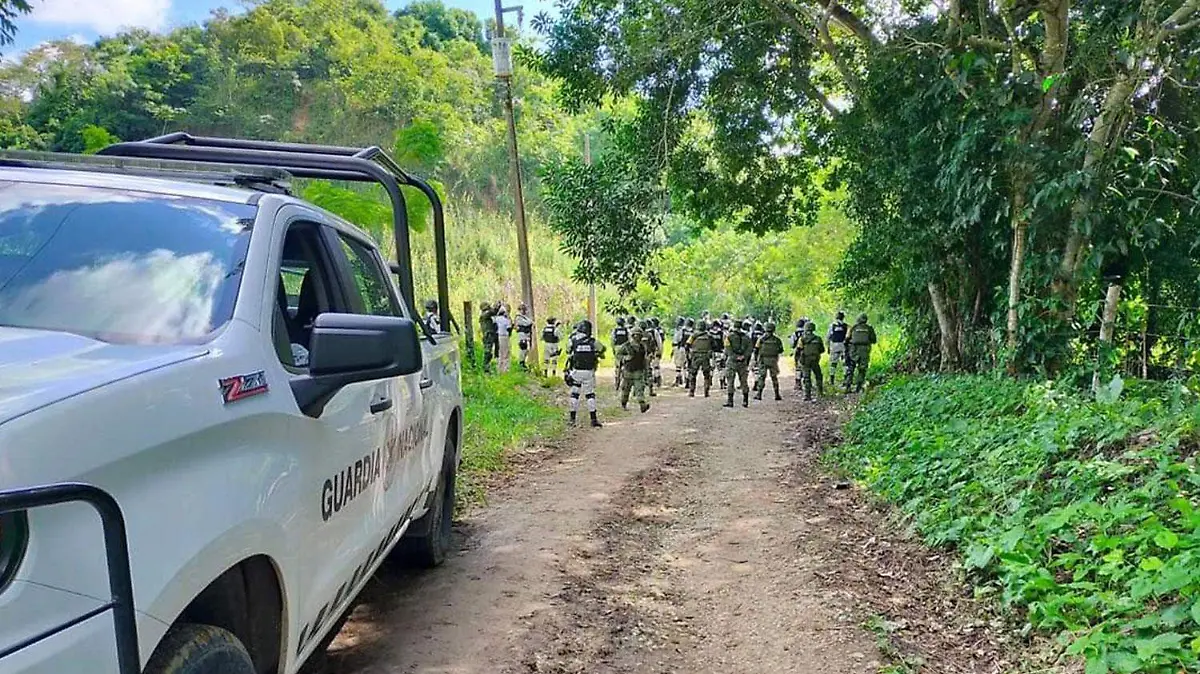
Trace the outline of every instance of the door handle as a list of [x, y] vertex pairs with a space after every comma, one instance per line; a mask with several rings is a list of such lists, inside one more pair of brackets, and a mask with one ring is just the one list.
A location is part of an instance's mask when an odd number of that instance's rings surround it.
[[422, 390], [430, 388], [433, 386], [434, 382], [431, 378], [422, 378], [419, 385]]
[[371, 404], [369, 409], [371, 414], [379, 414], [392, 408], [394, 403], [392, 398], [384, 398]]

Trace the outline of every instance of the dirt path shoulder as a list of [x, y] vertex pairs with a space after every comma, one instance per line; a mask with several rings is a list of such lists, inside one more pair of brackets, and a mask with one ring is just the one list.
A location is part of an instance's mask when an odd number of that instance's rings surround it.
[[[555, 457], [529, 467], [459, 528], [460, 550], [443, 568], [424, 574], [386, 568], [370, 585], [360, 605], [322, 663], [308, 669], [329, 674], [549, 672], [796, 672], [800, 674], [874, 672], [893, 662], [913, 662], [928, 641], [919, 629], [909, 644], [878, 604], [880, 582], [870, 569], [875, 557], [848, 560], [881, 525], [883, 520], [815, 468], [815, 447], [840, 427], [842, 411], [835, 405], [806, 406], [792, 395], [782, 402], [753, 402], [750, 408], [722, 409], [720, 398], [690, 399], [668, 389], [647, 413], [610, 421], [602, 430], [578, 430]], [[862, 627], [877, 612], [887, 634]], [[997, 663], [995, 650], [981, 649], [979, 659]]]

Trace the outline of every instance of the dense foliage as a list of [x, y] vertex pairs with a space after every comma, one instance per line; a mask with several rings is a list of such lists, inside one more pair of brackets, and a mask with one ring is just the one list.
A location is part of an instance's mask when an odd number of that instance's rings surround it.
[[895, 503], [929, 544], [958, 548], [964, 566], [983, 593], [992, 593], [1032, 629], [1060, 636], [1068, 653], [1086, 656], [1088, 674], [1136, 671], [1170, 673], [1200, 668], [1200, 516], [1195, 497], [1200, 485], [1196, 454], [1200, 444], [1200, 405], [1180, 387], [1139, 384], [1133, 392], [1122, 392], [1122, 380], [1114, 379], [1091, 401], [1050, 385], [976, 376], [944, 376], [899, 380], [876, 394], [850, 424], [848, 442], [830, 456], [874, 492]]
[[760, 232], [812, 223], [819, 188], [846, 188], [848, 213], [860, 230], [838, 273], [838, 284], [890, 306], [909, 328], [915, 366], [974, 369], [1006, 362], [1013, 371], [1058, 370], [1097, 355], [1103, 297], [1130, 300], [1116, 310], [1117, 342], [1103, 349], [1122, 353], [1126, 369], [1150, 376], [1172, 375], [1195, 365], [1196, 307], [1200, 307], [1196, 121], [1200, 110], [1195, 81], [1200, 63], [1200, 4], [1193, 0], [1017, 0], [1002, 2], [877, 3], [848, 0], [563, 0], [558, 18], [539, 23], [547, 44], [538, 66], [565, 79], [562, 92], [573, 105], [631, 94], [645, 105], [646, 148], [672, 196], [672, 209], [704, 222]]

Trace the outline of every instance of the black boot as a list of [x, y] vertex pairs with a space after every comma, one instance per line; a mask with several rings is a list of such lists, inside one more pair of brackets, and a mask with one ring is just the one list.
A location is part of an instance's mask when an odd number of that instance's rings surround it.
[[645, 413], [646, 412], [650, 409], [650, 405], [644, 402], [640, 404], [640, 409], [641, 413]]
[[775, 401], [782, 401], [783, 399], [780, 393], [780, 390], [777, 383], [774, 385]]
[[710, 391], [711, 387], [710, 385], [706, 385], [704, 391], [704, 397], [706, 398], [710, 397]]
[[597, 412], [593, 411], [590, 414], [591, 422], [591, 426], [595, 428], [599, 428], [603, 426], [597, 418]]
[[748, 408], [749, 404], [749, 390], [743, 390], [743, 407]]
[[577, 422], [577, 414], [574, 410], [569, 413], [569, 425], [575, 426]]
[[762, 401], [762, 392], [763, 391], [759, 390], [755, 393], [754, 399], [758, 401]]
[[734, 395], [732, 389], [729, 389], [727, 400], [727, 402], [722, 406], [731, 408], [734, 406], [733, 399]]

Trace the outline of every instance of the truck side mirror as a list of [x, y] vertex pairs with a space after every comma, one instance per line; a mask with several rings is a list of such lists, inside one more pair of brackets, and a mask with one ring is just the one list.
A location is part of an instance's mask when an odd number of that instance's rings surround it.
[[309, 355], [309, 374], [292, 381], [292, 389], [302, 413], [314, 418], [320, 417], [327, 402], [347, 384], [385, 379], [419, 372], [424, 365], [419, 336], [414, 322], [406, 318], [353, 314], [322, 313], [316, 318], [311, 335]]

